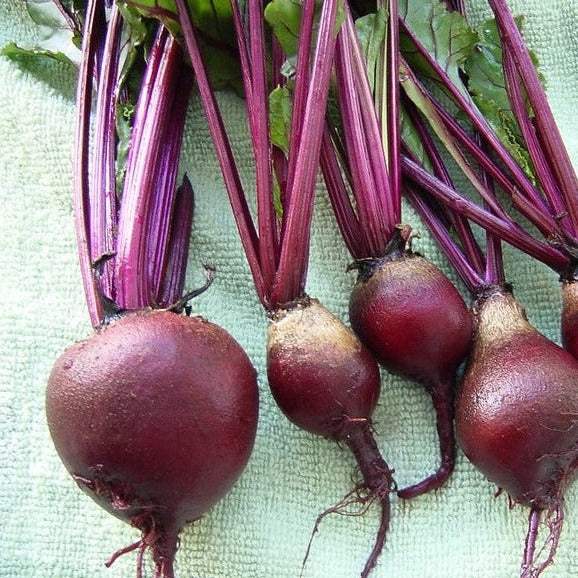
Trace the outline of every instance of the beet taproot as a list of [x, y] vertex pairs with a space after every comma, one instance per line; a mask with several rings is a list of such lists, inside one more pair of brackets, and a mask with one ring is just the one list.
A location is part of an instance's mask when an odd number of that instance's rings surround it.
[[[564, 491], [572, 479], [578, 463], [578, 363], [573, 356], [538, 332], [527, 320], [524, 310], [509, 292], [499, 287], [485, 289], [473, 308], [476, 324], [474, 346], [457, 399], [456, 412], [456, 428], [458, 441], [468, 458], [487, 478], [509, 494], [513, 502], [531, 507], [530, 523], [522, 572], [523, 577], [537, 577], [553, 560], [562, 527]], [[550, 551], [545, 561], [536, 566], [534, 559], [538, 522], [543, 514], [550, 521]]]
[[305, 298], [287, 308], [280, 309], [273, 314], [268, 333], [267, 366], [269, 384], [277, 404], [288, 418], [299, 427], [312, 433], [347, 445], [354, 455], [363, 478], [360, 488], [368, 492], [370, 499], [377, 499], [381, 506], [381, 521], [373, 549], [362, 573], [363, 577], [367, 577], [375, 565], [384, 545], [390, 517], [390, 493], [394, 485], [392, 472], [382, 457], [373, 437], [371, 419], [380, 395], [380, 376], [378, 366], [371, 354], [351, 330], [316, 300]]
[[470, 312], [456, 288], [440, 270], [421, 256], [407, 252], [387, 258], [360, 262], [358, 280], [351, 294], [349, 312], [352, 328], [387, 370], [423, 384], [433, 399], [440, 447], [441, 462], [437, 471], [418, 484], [398, 491], [399, 496], [408, 499], [437, 488], [444, 484], [453, 471], [455, 459], [455, 440], [453, 426], [453, 394], [455, 374], [458, 367], [466, 357], [471, 345], [473, 326]]
[[62, 461], [81, 489], [106, 510], [141, 531], [139, 566], [145, 549], [151, 549], [159, 577], [172, 578], [178, 534], [183, 526], [198, 519], [229, 491], [247, 464], [255, 438], [258, 413], [258, 392], [255, 371], [244, 351], [226, 331], [200, 317], [189, 317], [165, 311], [147, 310], [126, 315], [87, 339], [68, 348], [55, 363], [48, 383], [46, 409], [50, 433]]

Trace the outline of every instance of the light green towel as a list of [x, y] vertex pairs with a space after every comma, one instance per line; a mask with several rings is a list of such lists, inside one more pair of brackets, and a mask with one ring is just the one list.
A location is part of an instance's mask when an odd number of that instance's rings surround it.
[[[125, 556], [109, 571], [102, 564], [113, 551], [136, 540], [136, 531], [106, 514], [75, 487], [59, 460], [50, 441], [44, 417], [44, 388], [53, 361], [66, 346], [90, 333], [75, 252], [71, 199], [74, 104], [0, 57], [0, 487], [0, 576], [7, 578], [114, 578], [135, 576], [135, 556]], [[297, 430], [278, 411], [267, 388], [264, 364], [265, 317], [257, 301], [230, 214], [221, 177], [199, 104], [195, 99], [187, 127], [184, 165], [197, 192], [197, 209], [188, 280], [191, 288], [201, 283], [201, 263], [215, 263], [219, 272], [215, 286], [194, 303], [194, 309], [228, 329], [244, 346], [260, 373], [261, 417], [256, 447], [250, 466], [231, 494], [202, 520], [184, 531], [176, 565], [179, 578], [297, 578], [315, 517], [322, 510], [337, 502], [350, 488], [354, 465], [350, 454], [333, 444]], [[374, 577], [403, 578], [515, 578], [521, 558], [527, 513], [522, 507], [509, 512], [507, 498], [493, 499], [495, 488], [460, 455], [452, 482], [437, 494], [405, 505], [394, 500], [391, 534]], [[527, 38], [540, 57], [554, 110], [573, 158], [578, 162], [578, 0], [516, 0], [512, 8], [527, 15]], [[382, 398], [374, 419], [379, 444], [401, 485], [417, 480], [437, 465], [432, 405], [423, 388], [384, 374]], [[361, 518], [332, 517], [322, 525], [305, 572], [305, 578], [354, 578], [359, 572], [370, 549], [377, 523], [377, 510]], [[354, 277], [343, 272], [348, 262], [325, 199], [318, 200], [308, 291], [346, 320], [347, 299]], [[556, 275], [509, 248], [506, 252], [507, 271], [533, 323], [550, 338], [558, 339], [560, 302]], [[555, 567], [546, 575], [552, 578], [578, 577], [578, 493], [574, 488], [568, 492], [567, 522]], [[251, 187], [252, 162], [241, 100], [227, 94], [221, 101], [246, 183]], [[25, 14], [22, 0], [0, 0], [0, 44], [34, 36], [34, 27]], [[447, 265], [417, 219], [406, 216], [422, 233], [416, 248], [447, 270]], [[74, 78], [65, 70], [48, 71], [55, 82], [73, 89]], [[478, 18], [487, 13], [484, 0], [470, 1], [472, 15]]]

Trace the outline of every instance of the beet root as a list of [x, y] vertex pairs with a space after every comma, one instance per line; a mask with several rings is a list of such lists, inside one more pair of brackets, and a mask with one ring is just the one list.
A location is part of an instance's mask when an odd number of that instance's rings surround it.
[[562, 284], [562, 296], [563, 306], [561, 320], [561, 332], [562, 342], [565, 349], [578, 359], [578, 282], [574, 280], [570, 281], [564, 281]]
[[[578, 461], [578, 362], [566, 351], [547, 339], [528, 323], [524, 311], [509, 292], [496, 287], [487, 289], [478, 299], [474, 307], [476, 326], [474, 345], [456, 405], [456, 429], [459, 442], [469, 460], [493, 482], [509, 493], [512, 501], [531, 507], [530, 522], [521, 576], [536, 577], [552, 561], [561, 531], [563, 495], [566, 485], [570, 482]], [[550, 552], [545, 563], [536, 566], [534, 558], [538, 521], [544, 513], [550, 524]]]
[[142, 539], [134, 545], [118, 552], [109, 563], [128, 551], [139, 549], [138, 576], [142, 576], [142, 561], [146, 548], [152, 551], [158, 577], [171, 578], [179, 531], [186, 523], [197, 520], [228, 492], [245, 467], [254, 443], [258, 413], [258, 392], [255, 371], [244, 351], [226, 331], [200, 317], [188, 317], [164, 311], [145, 311], [126, 315], [86, 340], [69, 347], [55, 363], [48, 384], [46, 406], [49, 428], [58, 453], [79, 486], [103, 508], [142, 531]]
[[352, 292], [349, 311], [352, 327], [360, 338], [387, 370], [423, 384], [433, 398], [440, 448], [441, 463], [437, 471], [419, 483], [399, 491], [398, 495], [406, 500], [441, 487], [453, 472], [455, 457], [455, 440], [453, 426], [453, 387], [456, 371], [467, 355], [471, 345], [473, 328], [471, 315], [459, 292], [440, 270], [423, 258], [408, 251], [385, 258], [358, 263], [359, 278]]
[[[371, 354], [347, 327], [316, 300], [304, 299], [291, 307], [275, 312], [268, 333], [268, 376], [270, 388], [279, 407], [291, 421], [304, 430], [346, 444], [354, 454], [363, 479], [358, 490], [365, 490], [369, 496], [362, 501], [378, 500], [381, 506], [381, 520], [374, 547], [362, 573], [362, 577], [367, 577], [375, 565], [384, 545], [390, 517], [390, 493], [394, 485], [391, 471], [379, 452], [371, 430], [371, 418], [380, 394], [380, 370]], [[336, 506], [327, 512], [340, 512]]]

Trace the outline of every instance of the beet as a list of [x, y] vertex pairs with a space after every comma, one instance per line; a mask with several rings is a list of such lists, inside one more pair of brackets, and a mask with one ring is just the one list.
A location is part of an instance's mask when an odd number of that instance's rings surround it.
[[171, 578], [178, 534], [184, 524], [197, 520], [229, 491], [247, 464], [255, 438], [258, 413], [258, 392], [255, 371], [243, 350], [226, 331], [200, 317], [188, 317], [169, 312], [148, 310], [126, 315], [86, 340], [69, 347], [56, 362], [49, 380], [46, 403], [49, 428], [58, 453], [79, 487], [110, 513], [139, 529], [143, 535], [141, 541], [125, 551], [140, 548], [139, 568], [145, 549], [151, 548], [158, 577]]
[[[456, 423], [458, 440], [469, 460], [491, 480], [508, 493], [513, 501], [531, 507], [530, 526], [521, 576], [536, 577], [553, 559], [561, 529], [563, 494], [578, 464], [578, 362], [565, 350], [548, 340], [528, 323], [524, 311], [509, 292], [499, 287], [493, 287], [485, 290], [477, 300], [474, 309], [476, 324], [474, 346], [457, 400]], [[547, 560], [534, 569], [534, 552], [538, 522], [544, 512], [551, 526], [551, 548]]]
[[432, 397], [436, 413], [441, 459], [438, 471], [421, 482], [397, 493], [402, 497], [408, 499], [439, 487], [447, 480], [454, 468], [455, 446], [453, 427], [453, 385], [457, 368], [465, 358], [471, 345], [472, 331], [471, 315], [458, 291], [442, 272], [422, 257], [408, 252], [386, 258], [363, 261], [359, 263], [359, 277], [351, 295], [349, 312], [353, 329], [387, 370], [423, 384]]
[[380, 377], [378, 365], [353, 332], [317, 301], [306, 298], [273, 314], [268, 333], [267, 362], [269, 384], [277, 404], [289, 419], [302, 429], [347, 445], [355, 456], [364, 481], [360, 488], [368, 492], [371, 499], [379, 500], [382, 511], [380, 525], [374, 547], [361, 576], [367, 576], [375, 565], [383, 547], [389, 523], [390, 511], [389, 494], [393, 485], [392, 473], [380, 454], [371, 432], [371, 418], [380, 394]]

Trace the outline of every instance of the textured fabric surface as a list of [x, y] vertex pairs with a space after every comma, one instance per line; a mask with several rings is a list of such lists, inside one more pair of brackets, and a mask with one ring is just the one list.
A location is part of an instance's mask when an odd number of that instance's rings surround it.
[[[113, 551], [137, 539], [135, 531], [102, 511], [73, 485], [50, 442], [44, 415], [45, 384], [54, 359], [67, 345], [90, 334], [75, 253], [71, 199], [74, 102], [0, 57], [0, 294], [3, 306], [0, 315], [0, 576], [7, 578], [116, 578], [134, 575], [134, 557], [128, 555], [107, 571], [102, 564]], [[267, 389], [264, 364], [265, 317], [258, 304], [234, 228], [220, 174], [197, 100], [190, 110], [183, 164], [197, 192], [197, 210], [188, 281], [191, 287], [200, 284], [202, 262], [215, 263], [219, 272], [214, 288], [196, 301], [193, 308], [229, 330], [246, 349], [260, 373], [261, 417], [253, 460], [233, 492], [202, 520], [184, 531], [176, 567], [180, 578], [297, 578], [316, 513], [337, 502], [350, 487], [354, 466], [351, 456], [335, 445], [297, 430], [278, 412]], [[517, 575], [526, 529], [527, 511], [519, 507], [509, 512], [507, 498], [493, 499], [494, 489], [460, 454], [454, 478], [444, 490], [406, 505], [394, 499], [391, 534], [375, 576], [398, 578], [511, 578]], [[554, 110], [573, 158], [578, 162], [578, 39], [578, 3], [574, 0], [515, 0], [514, 9], [527, 15], [527, 38], [540, 57]], [[378, 441], [400, 484], [415, 481], [437, 463], [432, 406], [426, 394], [417, 385], [383, 374], [383, 392], [375, 420]], [[373, 540], [378, 511], [372, 511], [362, 518], [328, 518], [316, 540], [304, 576], [308, 578], [351, 578], [358, 575]], [[327, 202], [321, 197], [317, 207], [308, 290], [344, 319], [353, 276], [343, 273], [348, 260], [333, 223]], [[506, 249], [507, 271], [533, 323], [550, 338], [558, 339], [560, 302], [557, 276], [514, 251]], [[567, 495], [567, 522], [556, 565], [546, 574], [552, 578], [578, 576], [577, 490], [572, 488]], [[246, 183], [251, 186], [252, 164], [241, 101], [230, 95], [220, 98]], [[25, 14], [22, 0], [0, 0], [0, 43], [35, 36], [34, 27]], [[405, 216], [422, 232], [416, 248], [450, 271], [426, 232], [410, 213]], [[70, 96], [75, 82], [69, 70], [56, 67], [42, 73]], [[469, 9], [476, 19], [488, 13], [484, 0], [471, 0]]]

